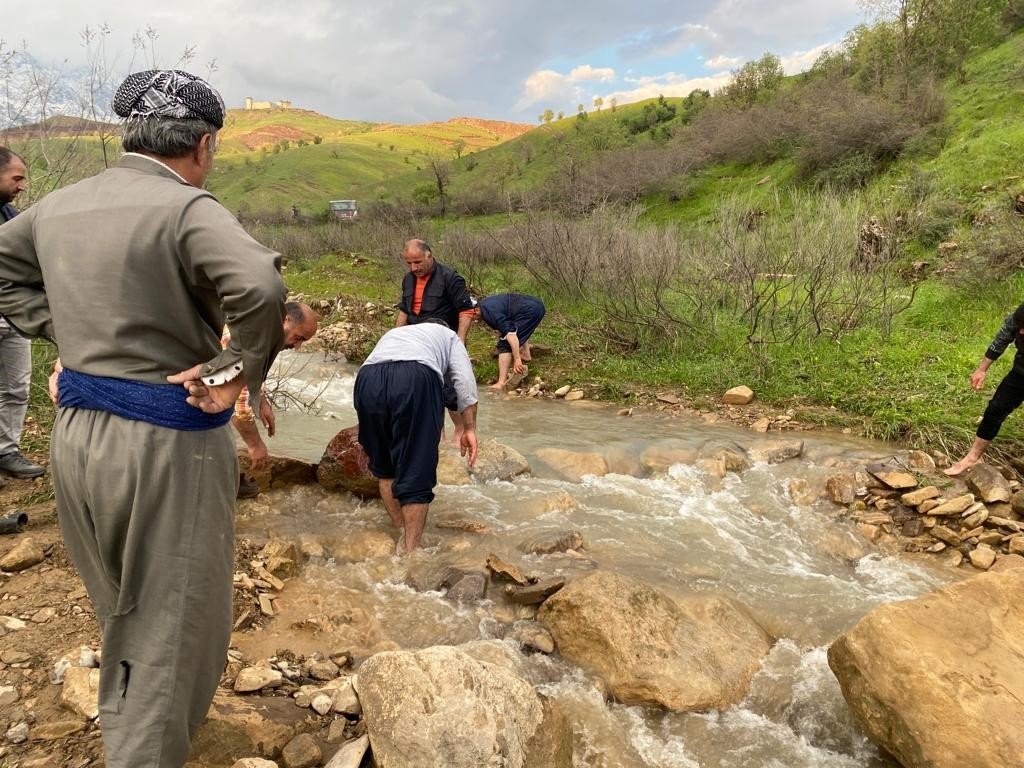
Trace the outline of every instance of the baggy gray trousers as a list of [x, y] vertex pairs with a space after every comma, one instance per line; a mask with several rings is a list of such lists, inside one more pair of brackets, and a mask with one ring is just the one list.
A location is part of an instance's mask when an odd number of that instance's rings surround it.
[[19, 443], [29, 401], [31, 374], [31, 342], [17, 332], [0, 316], [0, 456], [19, 450]]
[[52, 473], [60, 526], [66, 547], [87, 588], [103, 632], [99, 708], [107, 768], [181, 768], [187, 759], [192, 736], [205, 717], [225, 665], [231, 630], [235, 495], [239, 467], [229, 427], [188, 433], [121, 418], [102, 411], [61, 408], [51, 436]]

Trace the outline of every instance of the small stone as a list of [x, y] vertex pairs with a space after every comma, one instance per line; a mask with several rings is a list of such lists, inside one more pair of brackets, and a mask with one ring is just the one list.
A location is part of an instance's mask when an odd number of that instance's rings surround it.
[[567, 401], [576, 401], [584, 399], [586, 393], [582, 390], [573, 390], [564, 395], [564, 399]]
[[1021, 530], [1021, 526], [1018, 522], [1001, 517], [990, 515], [984, 523], [988, 526], [1005, 528], [1015, 533], [1020, 532]]
[[918, 504], [918, 511], [923, 514], [930, 512], [933, 509], [939, 506], [942, 502], [936, 499], [929, 499]]
[[919, 485], [915, 476], [911, 474], [894, 467], [881, 464], [874, 464], [865, 468], [869, 474], [888, 488], [899, 490], [915, 488]]
[[486, 593], [487, 583], [487, 574], [480, 572], [467, 573], [452, 584], [448, 589], [447, 596], [450, 600], [460, 603], [469, 603], [476, 602], [482, 599]]
[[927, 472], [934, 471], [936, 468], [935, 460], [929, 455], [923, 451], [915, 450], [909, 453], [906, 460], [906, 464], [912, 469]]
[[508, 584], [505, 589], [505, 593], [512, 602], [522, 605], [538, 605], [556, 592], [563, 588], [565, 584], [565, 578], [556, 577], [542, 580], [534, 584], [524, 587], [520, 587]]
[[332, 661], [327, 660], [315, 662], [309, 665], [309, 677], [318, 680], [325, 681], [332, 680], [337, 677], [340, 671], [339, 666]]
[[6, 707], [18, 701], [19, 699], [19, 694], [17, 690], [14, 686], [4, 685], [0, 687], [0, 708]]
[[309, 734], [303, 733], [292, 739], [282, 750], [282, 759], [286, 768], [312, 768], [319, 765], [322, 760], [322, 752], [314, 737]]
[[826, 482], [826, 492], [834, 503], [846, 505], [853, 503], [856, 499], [857, 482], [855, 475], [848, 473], [831, 476]]
[[555, 645], [554, 640], [551, 634], [541, 623], [534, 621], [517, 621], [510, 632], [509, 637], [527, 648], [546, 654], [554, 653]]
[[31, 658], [31, 654], [24, 651], [10, 648], [0, 651], [0, 662], [7, 664], [18, 664], [28, 662]]
[[748, 387], [744, 385], [740, 385], [729, 389], [723, 394], [722, 401], [723, 404], [739, 405], [745, 405], [750, 403], [754, 397], [754, 392]]
[[943, 555], [943, 562], [950, 567], [957, 568], [963, 563], [964, 557], [962, 553], [957, 549], [953, 549]]
[[494, 554], [490, 554], [487, 559], [486, 564], [495, 577], [508, 580], [522, 586], [527, 584], [528, 580], [519, 568], [503, 560]]
[[5, 735], [8, 741], [13, 744], [20, 744], [27, 741], [29, 733], [29, 724], [22, 722], [9, 727]]
[[932, 516], [952, 516], [961, 514], [972, 506], [975, 502], [974, 494], [966, 494], [941, 503], [937, 506], [933, 507], [928, 510], [928, 514]]
[[63, 685], [60, 698], [62, 706], [90, 720], [97, 719], [99, 712], [99, 694], [100, 670], [95, 668], [71, 667], [65, 671]]
[[902, 494], [900, 498], [901, 502], [907, 506], [918, 506], [923, 502], [927, 500], [936, 498], [942, 494], [936, 486], [927, 486]]
[[959, 535], [945, 526], [941, 525], [936, 525], [929, 530], [929, 535], [954, 547], [958, 547], [961, 543], [961, 539]]
[[30, 619], [34, 623], [39, 624], [49, 622], [56, 614], [56, 610], [51, 607], [45, 607], [33, 614]]
[[45, 554], [42, 548], [36, 544], [31, 537], [26, 537], [19, 542], [5, 555], [0, 560], [0, 570], [11, 572], [22, 571], [45, 560]]
[[231, 768], [279, 768], [276, 762], [262, 758], [254, 757], [249, 757], [238, 760], [232, 764]]
[[983, 505], [982, 508], [969, 514], [963, 519], [962, 523], [965, 528], [973, 529], [979, 526], [987, 520], [989, 516], [989, 512]]
[[559, 398], [565, 397], [571, 390], [571, 385], [565, 385], [555, 390], [554, 395]]
[[326, 694], [322, 693], [313, 697], [310, 705], [312, 709], [321, 715], [325, 715], [333, 709], [333, 701], [331, 697]]
[[627, 417], [632, 415], [633, 409], [631, 408], [624, 408], [617, 411], [617, 416], [627, 416]]
[[235, 680], [233, 688], [237, 693], [248, 693], [257, 691], [267, 688], [277, 688], [283, 683], [283, 676], [280, 671], [262, 667], [249, 667], [242, 670]]
[[0, 616], [0, 628], [10, 631], [15, 631], [23, 629], [27, 626], [24, 621], [15, 617], [7, 616]]
[[980, 570], [987, 570], [994, 564], [996, 557], [996, 552], [991, 547], [984, 544], [978, 544], [980, 545], [970, 552], [969, 559], [974, 567]]
[[258, 597], [259, 604], [261, 613], [266, 616], [271, 617], [275, 616], [275, 612], [272, 599], [270, 595], [261, 593]]
[[338, 713], [353, 717], [359, 716], [362, 711], [361, 706], [351, 677], [348, 680], [331, 694], [334, 711]]
[[1018, 535], [1012, 537], [1008, 542], [1008, 553], [1015, 555], [1024, 555], [1024, 535]]
[[659, 393], [656, 397], [658, 401], [664, 403], [672, 405], [677, 405], [680, 403], [680, 399], [675, 395], [671, 393]]
[[770, 419], [766, 417], [762, 417], [751, 424], [750, 429], [755, 432], [760, 433], [767, 433], [771, 423]]
[[537, 538], [523, 544], [521, 548], [524, 552], [543, 555], [566, 551], [570, 549], [578, 549], [583, 547], [583, 537], [578, 531], [568, 531], [561, 533]]

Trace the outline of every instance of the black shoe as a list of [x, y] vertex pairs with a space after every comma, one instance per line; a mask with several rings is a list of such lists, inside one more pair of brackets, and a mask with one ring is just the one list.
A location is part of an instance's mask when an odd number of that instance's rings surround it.
[[28, 460], [17, 451], [9, 453], [0, 457], [0, 471], [17, 478], [27, 479], [42, 476], [46, 471], [44, 467]]
[[260, 486], [256, 483], [242, 475], [240, 475], [239, 484], [237, 494], [237, 499], [243, 499], [256, 497], [260, 492]]

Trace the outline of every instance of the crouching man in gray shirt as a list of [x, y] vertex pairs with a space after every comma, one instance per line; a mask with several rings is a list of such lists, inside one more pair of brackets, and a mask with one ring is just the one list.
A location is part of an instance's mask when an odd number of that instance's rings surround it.
[[392, 522], [404, 533], [399, 537], [398, 552], [413, 552], [419, 544], [436, 480], [439, 441], [444, 423], [444, 384], [451, 383], [457, 396], [457, 411], [463, 415], [464, 427], [460, 441], [460, 452], [473, 467], [477, 455], [476, 416], [478, 397], [474, 373], [467, 352], [458, 335], [442, 323], [426, 322], [393, 328], [381, 338], [358, 373], [353, 394], [359, 422], [359, 441], [368, 455], [370, 470], [378, 479], [381, 496]]

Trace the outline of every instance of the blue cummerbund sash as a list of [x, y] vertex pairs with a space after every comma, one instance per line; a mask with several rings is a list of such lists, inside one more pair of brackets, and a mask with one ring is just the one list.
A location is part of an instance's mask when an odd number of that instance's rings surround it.
[[58, 378], [58, 403], [60, 407], [71, 407], [90, 410], [102, 410], [126, 419], [142, 421], [163, 427], [185, 431], [197, 431], [213, 429], [227, 424], [233, 413], [233, 407], [216, 414], [208, 414], [186, 402], [187, 394], [182, 384], [153, 384], [123, 379], [90, 375], [64, 368]]

